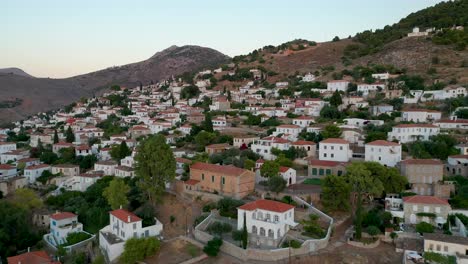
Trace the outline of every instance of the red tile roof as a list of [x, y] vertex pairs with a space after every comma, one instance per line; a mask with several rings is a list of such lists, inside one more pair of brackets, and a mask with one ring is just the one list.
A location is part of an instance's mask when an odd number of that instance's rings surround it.
[[460, 124], [464, 124], [468, 123], [468, 120], [466, 119], [459, 119], [455, 120], [440, 120], [434, 123], [451, 123]]
[[436, 159], [409, 159], [401, 161], [401, 163], [406, 164], [426, 165], [441, 165], [443, 164], [440, 160]]
[[282, 213], [294, 208], [294, 206], [280, 202], [269, 200], [262, 199], [245, 204], [237, 208], [240, 209], [250, 211], [257, 209], [260, 209], [275, 212]]
[[184, 182], [184, 183], [188, 185], [195, 185], [199, 183], [200, 181], [194, 179], [190, 179]]
[[230, 165], [225, 166], [213, 164], [198, 162], [196, 163], [191, 165], [190, 168], [191, 169], [207, 171], [218, 173], [222, 172], [221, 173], [232, 176], [238, 176], [242, 174], [248, 170], [243, 169]]
[[29, 252], [19, 255], [11, 257], [8, 257], [7, 260], [8, 264], [20, 264], [18, 263], [25, 264], [60, 264], [60, 262], [57, 262], [53, 261], [45, 251], [32, 251], [34, 252]]
[[8, 164], [0, 164], [0, 170], [11, 170], [17, 168]]
[[335, 167], [339, 165], [345, 165], [346, 163], [334, 161], [330, 161], [314, 159], [310, 159], [312, 160], [309, 160], [309, 165], [316, 166], [331, 167]]
[[336, 144], [349, 144], [349, 142], [343, 139], [339, 138], [330, 138], [326, 139], [318, 143]]
[[428, 204], [432, 204], [449, 205], [448, 201], [445, 199], [439, 198], [434, 196], [430, 196], [414, 195], [416, 196], [411, 196], [403, 197], [403, 201], [406, 203]]
[[283, 125], [276, 126], [279, 128], [294, 128], [299, 129], [300, 127], [296, 125], [287, 124], [283, 124]]
[[316, 143], [311, 141], [298, 140], [298, 141], [292, 143], [292, 145], [316, 145]]
[[284, 173], [288, 171], [288, 170], [292, 168], [281, 166], [280, 165], [279, 172]]
[[136, 222], [143, 220], [134, 214], [124, 209], [118, 209], [110, 212], [111, 214], [120, 220], [127, 223]]
[[70, 212], [60, 212], [58, 213], [53, 214], [49, 217], [51, 218], [58, 221], [61, 220], [75, 217], [78, 216]]
[[370, 142], [365, 145], [369, 145], [386, 146], [397, 146], [401, 145], [397, 143], [384, 140], [377, 140]]
[[402, 110], [402, 112], [425, 112], [438, 113], [442, 113], [439, 111], [427, 109], [405, 109], [407, 110]]
[[419, 127], [434, 128], [438, 128], [438, 126], [431, 124], [400, 124], [394, 127], [397, 128], [415, 128]]
[[25, 170], [31, 170], [45, 168], [50, 167], [50, 165], [46, 164], [40, 164], [38, 165], [32, 165], [25, 168]]
[[447, 157], [450, 157], [448, 158], [461, 159], [467, 159], [468, 157], [468, 155], [452, 155]]

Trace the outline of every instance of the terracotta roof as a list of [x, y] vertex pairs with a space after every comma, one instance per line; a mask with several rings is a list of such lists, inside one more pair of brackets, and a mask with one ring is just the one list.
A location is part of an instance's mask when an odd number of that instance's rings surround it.
[[79, 150], [87, 150], [91, 149], [89, 146], [85, 145], [79, 145], [81, 146], [77, 146], [76, 149]]
[[175, 158], [176, 162], [180, 163], [191, 164], [192, 162], [191, 160], [183, 158]]
[[309, 161], [309, 165], [317, 166], [330, 167], [335, 167], [339, 165], [344, 165], [346, 164], [342, 162], [332, 161], [320, 160], [316, 159], [312, 159], [310, 160]]
[[437, 113], [441, 113], [440, 111], [425, 109], [405, 109], [407, 110], [402, 110], [402, 112], [428, 112]]
[[7, 263], [10, 264], [20, 264], [18, 263], [25, 264], [60, 264], [60, 262], [57, 262], [53, 261], [45, 251], [32, 251], [34, 252], [29, 252], [21, 254], [16, 256], [10, 257], [7, 258]]
[[32, 165], [25, 168], [25, 170], [32, 170], [36, 169], [47, 168], [51, 166], [47, 164], [40, 164], [38, 165]]
[[277, 128], [294, 128], [299, 129], [300, 127], [296, 125], [284, 124], [282, 125], [277, 126]]
[[263, 163], [261, 164], [265, 163], [265, 160], [263, 159], [259, 159], [255, 162], [258, 163]]
[[137, 222], [143, 220], [134, 214], [124, 209], [118, 209], [110, 212], [111, 214], [120, 220], [126, 223]]
[[71, 143], [65, 142], [57, 142], [59, 143], [55, 143], [54, 146], [65, 146], [71, 147], [75, 146]]
[[468, 159], [468, 155], [450, 155], [452, 156], [448, 156], [448, 158], [461, 159]]
[[194, 179], [190, 179], [184, 182], [184, 183], [188, 185], [195, 185], [199, 183], [200, 181]]
[[401, 163], [405, 164], [409, 164], [426, 165], [441, 165], [443, 164], [440, 160], [436, 159], [409, 159], [401, 161]]
[[406, 203], [428, 204], [432, 204], [449, 205], [448, 201], [445, 199], [439, 198], [435, 196], [430, 196], [414, 195], [416, 196], [411, 196], [403, 197], [403, 201]]
[[129, 172], [134, 171], [135, 170], [131, 167], [125, 166], [121, 165], [123, 166], [119, 166], [115, 167], [115, 170], [117, 170]]
[[227, 148], [231, 147], [231, 145], [226, 143], [221, 143], [217, 144], [212, 144], [205, 147], [207, 148]]
[[440, 120], [434, 123], [459, 123], [463, 124], [468, 123], [468, 120], [466, 119], [459, 119], [455, 120]]
[[242, 174], [248, 170], [243, 169], [230, 165], [225, 166], [213, 164], [198, 162], [190, 166], [190, 169], [202, 170], [207, 171], [213, 172], [220, 173], [220, 172], [224, 174], [234, 176], [238, 176]]
[[349, 142], [343, 139], [339, 138], [329, 138], [319, 142], [320, 145], [320, 143], [335, 144], [349, 144]]
[[435, 128], [439, 128], [435, 125], [431, 124], [400, 124], [394, 127], [397, 128], [414, 128], [418, 127]]
[[262, 199], [245, 204], [237, 208], [240, 209], [250, 211], [254, 210], [259, 209], [275, 212], [282, 213], [294, 208], [294, 206], [280, 202], [269, 200]]
[[394, 142], [383, 140], [377, 140], [370, 142], [365, 145], [369, 145], [386, 146], [399, 146], [400, 144]]
[[292, 145], [316, 145], [316, 143], [311, 141], [298, 140], [298, 141], [292, 143]]
[[293, 119], [299, 120], [314, 120], [314, 117], [308, 116], [300, 116], [298, 117], [292, 119], [295, 120]]
[[16, 143], [12, 142], [0, 142], [0, 145], [16, 145]]
[[281, 166], [280, 165], [279, 172], [284, 173], [288, 171], [288, 170], [292, 168]]
[[49, 217], [55, 220], [61, 220], [75, 217], [78, 216], [70, 212], [61, 212], [53, 214]]
[[342, 80], [332, 80], [328, 82], [331, 83], [335, 83], [344, 82], [348, 82], [350, 81]]
[[0, 164], [0, 170], [10, 170], [15, 169], [17, 168], [8, 164]]

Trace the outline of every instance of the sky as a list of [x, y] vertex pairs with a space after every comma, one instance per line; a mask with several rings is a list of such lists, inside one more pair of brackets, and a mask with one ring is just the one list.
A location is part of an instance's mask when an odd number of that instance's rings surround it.
[[277, 45], [298, 38], [321, 42], [331, 40], [335, 35], [343, 38], [368, 29], [377, 29], [396, 22], [411, 13], [442, 1], [439, 0], [328, 0], [324, 1], [312, 0], [178, 0], [47, 0], [0, 0], [0, 25], [2, 25], [2, 38], [0, 42], [0, 68], [17, 67], [36, 77], [62, 78], [90, 72], [113, 66], [122, 65], [147, 59], [155, 53], [173, 45], [197, 45], [213, 48], [230, 56], [245, 54], [266, 45]]

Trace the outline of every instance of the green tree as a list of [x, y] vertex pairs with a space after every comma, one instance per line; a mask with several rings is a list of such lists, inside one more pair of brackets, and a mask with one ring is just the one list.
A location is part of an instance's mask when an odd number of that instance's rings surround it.
[[337, 89], [333, 94], [331, 98], [330, 99], [330, 104], [333, 106], [337, 107], [343, 103], [342, 100], [342, 98], [340, 93]]
[[174, 156], [164, 136], [160, 134], [152, 135], [140, 142], [135, 160], [137, 164], [136, 169], [136, 174], [139, 180], [139, 185], [152, 205], [155, 205], [156, 201], [159, 201], [165, 190], [166, 183], [171, 181], [175, 178], [176, 164]]
[[148, 257], [154, 255], [160, 248], [160, 241], [154, 237], [148, 237], [146, 238], [131, 238], [126, 241], [124, 247], [124, 251], [120, 257], [120, 261], [125, 264], [133, 264], [143, 260]]
[[340, 128], [338, 126], [334, 125], [327, 125], [321, 133], [324, 139], [331, 138], [338, 138], [341, 136], [342, 132]]
[[434, 226], [424, 221], [417, 224], [416, 225], [416, 232], [421, 233], [433, 233], [434, 231]]
[[278, 163], [274, 161], [265, 161], [261, 168], [260, 167], [260, 172], [263, 178], [264, 177], [271, 178], [271, 177], [278, 176], [279, 174], [279, 170], [280, 166], [279, 163]]
[[214, 237], [212, 240], [208, 241], [207, 245], [203, 248], [203, 252], [204, 252], [209, 256], [210, 256], [214, 257], [218, 255], [220, 248], [223, 243], [223, 240], [219, 239], [221, 238]]
[[203, 151], [205, 147], [206, 146], [210, 144], [215, 140], [216, 136], [214, 133], [212, 133], [205, 131], [200, 131], [195, 137], [195, 143], [197, 144], [197, 148], [199, 151]]
[[69, 127], [67, 128], [65, 136], [66, 136], [66, 142], [71, 143], [75, 141], [75, 137], [73, 132], [71, 128], [71, 126], [67, 126]]
[[130, 155], [131, 154], [131, 150], [128, 147], [125, 141], [122, 141], [120, 145], [113, 145], [110, 151], [110, 154], [113, 159], [117, 161], [119, 161], [124, 158]]
[[115, 178], [110, 182], [109, 186], [104, 189], [103, 195], [106, 199], [113, 210], [117, 209], [121, 206], [126, 207], [128, 203], [127, 195], [130, 191], [130, 187], [125, 183], [123, 179], [119, 178]]
[[205, 131], [209, 132], [213, 132], [214, 130], [213, 131], [213, 126], [211, 114], [207, 113], [205, 115], [205, 121], [203, 123], [203, 127]]
[[341, 210], [344, 211], [348, 211], [350, 208], [350, 192], [351, 188], [343, 176], [329, 175], [323, 178], [321, 186], [322, 190], [321, 199], [322, 203], [327, 210], [337, 211]]
[[244, 213], [243, 219], [244, 217], [243, 221], [242, 238], [242, 245], [243, 249], [246, 249], [248, 244], [248, 235], [246, 221], [246, 216]]
[[57, 130], [54, 130], [53, 144], [54, 143], [55, 144], [59, 142], [59, 138], [58, 135]]
[[374, 238], [381, 233], [378, 227], [374, 226], [371, 226], [367, 227], [366, 231], [368, 234]]
[[372, 173], [367, 168], [365, 164], [361, 162], [353, 163], [347, 167], [347, 171], [346, 178], [351, 187], [351, 191], [355, 196], [357, 201], [356, 205], [355, 216], [355, 235], [357, 239], [360, 239], [362, 234], [362, 202], [363, 196], [371, 197], [377, 195], [381, 195], [384, 189], [382, 184], [380, 180], [376, 177], [372, 177]]
[[31, 210], [39, 208], [41, 208], [43, 205], [42, 201], [39, 197], [33, 190], [25, 188], [21, 188], [16, 190], [13, 197], [11, 201], [15, 206], [22, 208], [26, 210]]
[[269, 177], [267, 182], [269, 190], [273, 192], [278, 193], [282, 191], [286, 188], [287, 184], [286, 180], [285, 180], [280, 176], [271, 176], [273, 177]]

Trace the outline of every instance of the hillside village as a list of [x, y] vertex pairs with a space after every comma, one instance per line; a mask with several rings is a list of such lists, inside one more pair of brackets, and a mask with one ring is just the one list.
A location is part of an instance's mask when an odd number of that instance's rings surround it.
[[[295, 260], [302, 264], [319, 259], [326, 254], [334, 264], [353, 253], [369, 260], [379, 255], [383, 263], [468, 263], [468, 86], [457, 79], [447, 82], [427, 80], [391, 65], [370, 64], [336, 71], [328, 66], [314, 72], [300, 72], [290, 75], [268, 70], [268, 65], [245, 66], [248, 61], [260, 61], [265, 54], [285, 55], [317, 46], [314, 42], [301, 41], [285, 46], [263, 48], [260, 52], [234, 58], [231, 63], [134, 87], [124, 87], [117, 83], [101, 96], [82, 99], [61, 109], [37, 114], [0, 129], [0, 206], [6, 217], [0, 221], [0, 256], [10, 263], [155, 263], [211, 263], [212, 257], [223, 263]], [[415, 28], [407, 38], [424, 38], [442, 31]], [[464, 27], [458, 26], [449, 30], [464, 31]], [[435, 56], [432, 64], [441, 64]]]

